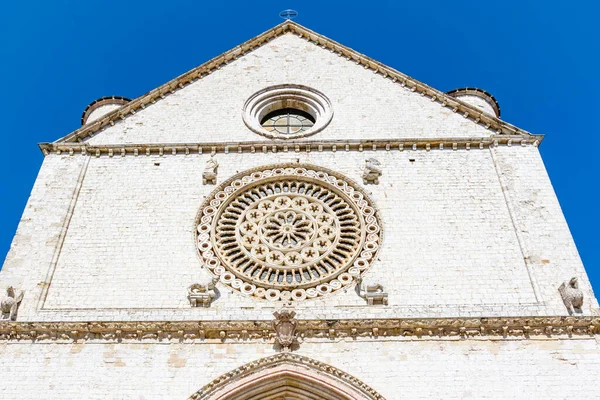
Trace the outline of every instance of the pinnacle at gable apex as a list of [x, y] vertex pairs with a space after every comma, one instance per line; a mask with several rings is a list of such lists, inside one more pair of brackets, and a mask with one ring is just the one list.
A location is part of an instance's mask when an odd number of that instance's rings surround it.
[[[127, 103], [116, 109], [111, 110], [92, 121], [87, 117], [85, 125], [54, 142], [55, 143], [81, 142], [106, 128], [114, 125], [134, 114], [139, 110], [151, 105], [220, 69], [225, 65], [263, 46], [272, 40], [285, 34], [291, 33], [352, 62], [364, 67], [402, 87], [426, 97], [443, 107], [449, 108], [475, 123], [484, 126], [497, 134], [518, 135], [525, 137], [531, 137], [530, 133], [499, 119], [496, 112], [492, 113], [472, 104], [473, 102], [461, 96], [448, 94], [433, 88], [413, 78], [375, 60], [313, 31], [295, 22], [287, 20], [278, 25], [187, 72]], [[495, 110], [494, 105], [490, 104], [491, 109]]]

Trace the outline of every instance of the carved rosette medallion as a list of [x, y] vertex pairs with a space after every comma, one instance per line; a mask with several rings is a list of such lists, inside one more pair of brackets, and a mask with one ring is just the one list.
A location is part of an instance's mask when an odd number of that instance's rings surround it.
[[346, 178], [333, 172], [315, 167], [295, 165], [260, 169], [237, 175], [220, 186], [205, 202], [200, 210], [197, 231], [197, 244], [202, 262], [224, 284], [245, 294], [273, 301], [298, 301], [324, 295], [345, 287], [370, 266], [381, 243], [381, 228], [372, 203], [362, 191]]

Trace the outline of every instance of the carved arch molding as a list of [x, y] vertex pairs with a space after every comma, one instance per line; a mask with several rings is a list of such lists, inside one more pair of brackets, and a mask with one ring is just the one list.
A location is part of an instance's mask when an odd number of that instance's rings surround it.
[[363, 382], [352, 376], [331, 366], [309, 358], [288, 353], [282, 353], [273, 356], [257, 360], [229, 372], [216, 379], [191, 396], [188, 400], [317, 400], [386, 400]]

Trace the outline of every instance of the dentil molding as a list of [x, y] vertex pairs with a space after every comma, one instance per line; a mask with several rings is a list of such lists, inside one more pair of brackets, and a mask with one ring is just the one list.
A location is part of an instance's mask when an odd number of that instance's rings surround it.
[[285, 141], [204, 142], [200, 143], [152, 143], [96, 145], [85, 143], [58, 142], [52, 143], [40, 143], [39, 146], [45, 156], [52, 154], [60, 155], [65, 154], [73, 155], [118, 157], [132, 156], [209, 154], [274, 153], [328, 152], [399, 151], [463, 150], [486, 149], [501, 146], [514, 147], [538, 146], [543, 139], [543, 135], [530, 135], [526, 138], [518, 135], [493, 135], [489, 137], [469, 138], [413, 138], [358, 140], [333, 140], [321, 141], [317, 140]]

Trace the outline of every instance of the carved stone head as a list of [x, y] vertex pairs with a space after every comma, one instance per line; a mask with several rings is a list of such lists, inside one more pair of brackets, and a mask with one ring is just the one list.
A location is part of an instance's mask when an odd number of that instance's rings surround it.
[[216, 168], [217, 169], [219, 165], [215, 159], [211, 157], [207, 162], [206, 165], [205, 170], [208, 171], [216, 172]]
[[373, 158], [370, 158], [366, 160], [367, 166], [380, 166], [381, 164], [377, 159]]
[[576, 289], [578, 288], [578, 279], [577, 277], [573, 277], [569, 282], [569, 286]]

